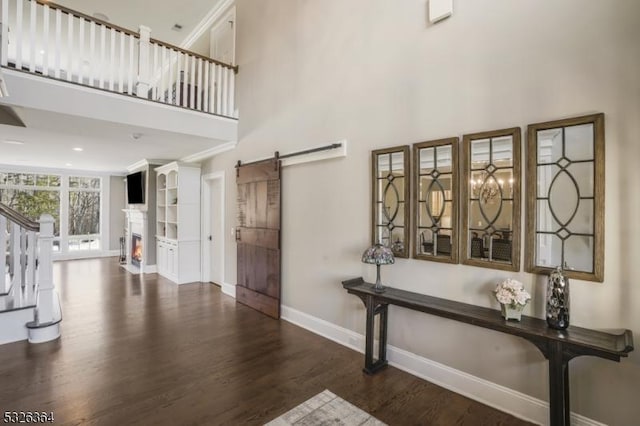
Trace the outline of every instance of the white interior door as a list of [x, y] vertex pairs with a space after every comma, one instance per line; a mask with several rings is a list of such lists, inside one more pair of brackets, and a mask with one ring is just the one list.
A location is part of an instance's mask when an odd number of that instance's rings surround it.
[[203, 189], [207, 192], [203, 196], [203, 201], [205, 202], [204, 209], [203, 221], [205, 221], [203, 228], [205, 239], [203, 249], [203, 279], [215, 283], [222, 286], [224, 281], [224, 177], [212, 177], [208, 180], [205, 176]]
[[210, 56], [214, 59], [229, 64], [235, 64], [235, 8], [232, 8], [218, 23], [212, 27], [210, 34]]

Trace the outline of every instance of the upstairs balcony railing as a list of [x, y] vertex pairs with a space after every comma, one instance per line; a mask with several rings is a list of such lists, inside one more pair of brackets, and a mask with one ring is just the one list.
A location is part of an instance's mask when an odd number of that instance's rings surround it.
[[86, 15], [47, 1], [37, 0], [1, 0], [0, 23], [0, 66], [112, 92], [128, 95], [211, 114], [236, 118], [234, 91], [236, 67], [215, 60], [151, 38], [149, 28], [141, 26], [138, 33]]

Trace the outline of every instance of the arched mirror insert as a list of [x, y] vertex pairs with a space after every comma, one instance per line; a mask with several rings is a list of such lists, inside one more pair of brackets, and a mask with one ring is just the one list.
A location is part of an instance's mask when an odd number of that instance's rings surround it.
[[458, 138], [449, 138], [441, 140], [425, 142], [413, 145], [413, 158], [414, 164], [413, 173], [414, 179], [412, 200], [415, 213], [413, 224], [414, 244], [413, 258], [453, 263], [458, 263]]
[[461, 197], [463, 201], [461, 247], [462, 263], [477, 266], [513, 271], [519, 271], [520, 249], [521, 148], [521, 132], [519, 127], [501, 130], [464, 135], [463, 140], [463, 155]]
[[536, 124], [528, 126], [527, 246], [527, 271], [537, 273], [548, 273], [557, 266], [563, 266], [568, 277], [602, 282], [604, 270], [604, 114], [597, 114], [581, 117]]
[[380, 243], [392, 249], [395, 257], [409, 258], [409, 214], [410, 210], [409, 201], [409, 145], [372, 151], [372, 244]]

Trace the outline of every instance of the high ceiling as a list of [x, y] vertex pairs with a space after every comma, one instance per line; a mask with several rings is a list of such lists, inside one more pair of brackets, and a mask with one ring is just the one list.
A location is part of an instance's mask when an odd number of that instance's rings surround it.
[[[109, 172], [124, 172], [127, 166], [143, 159], [177, 159], [206, 150], [220, 143], [220, 141], [189, 135], [145, 129], [31, 109], [16, 109], [17, 113], [27, 127], [17, 127], [0, 124], [0, 163], [19, 167], [23, 166], [53, 168], [68, 168]], [[210, 11], [218, 7], [221, 0], [190, 0], [186, 2], [163, 0], [53, 0], [58, 4], [91, 16], [98, 14], [106, 15], [110, 23], [137, 31], [139, 25], [149, 26], [153, 38], [179, 46], [184, 46], [184, 41]], [[185, 47], [208, 55], [208, 30], [193, 45]], [[182, 26], [181, 32], [171, 30], [175, 23]], [[133, 140], [132, 134], [143, 134], [139, 139]], [[24, 144], [6, 143], [14, 140], [20, 141]], [[80, 153], [73, 148], [84, 148]]]
[[[107, 16], [110, 23], [136, 31], [141, 24], [151, 28], [151, 37], [174, 45], [181, 46], [183, 42], [209, 12], [216, 7], [221, 0], [190, 0], [184, 1], [164, 0], [55, 0], [56, 3], [91, 16], [99, 13]], [[183, 26], [180, 31], [171, 30], [175, 23]]]

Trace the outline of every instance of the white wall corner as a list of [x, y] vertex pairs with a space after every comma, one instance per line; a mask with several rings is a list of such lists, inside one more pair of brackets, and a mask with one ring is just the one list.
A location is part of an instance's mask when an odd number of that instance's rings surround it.
[[[549, 406], [546, 402], [522, 393], [461, 371], [393, 346], [388, 344], [387, 353], [389, 364], [401, 370], [457, 393], [522, 419], [542, 425], [549, 425]], [[363, 335], [284, 305], [280, 308], [282, 319], [363, 354], [365, 339]], [[571, 413], [571, 424], [575, 426], [606, 426], [604, 424], [575, 413]]]
[[182, 158], [178, 161], [189, 163], [193, 163], [200, 162], [204, 160], [212, 157], [221, 153], [227, 152], [233, 150], [237, 145], [237, 141], [231, 141], [216, 146], [212, 148], [189, 155]]

